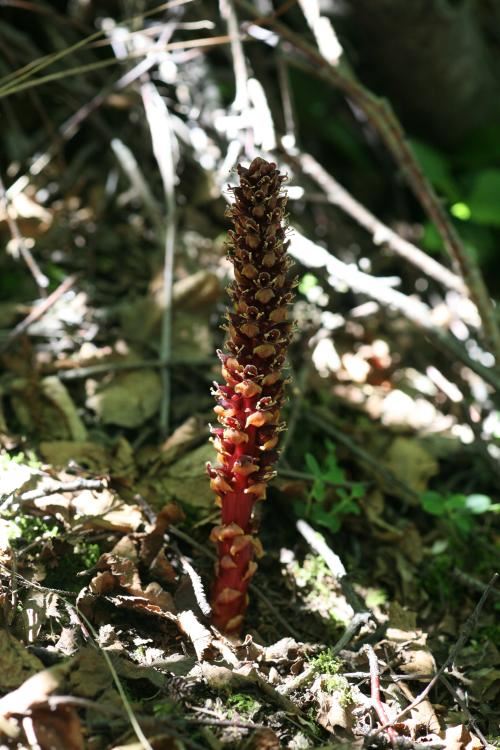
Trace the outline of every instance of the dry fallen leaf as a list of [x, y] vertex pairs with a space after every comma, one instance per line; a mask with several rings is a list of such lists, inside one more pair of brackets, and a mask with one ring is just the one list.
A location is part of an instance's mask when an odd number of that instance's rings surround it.
[[483, 746], [479, 739], [473, 735], [465, 725], [457, 725], [457, 726], [446, 729], [445, 738], [445, 750], [478, 750], [483, 747]]
[[30, 677], [43, 669], [43, 663], [33, 654], [27, 650], [25, 646], [12, 635], [5, 630], [0, 629], [0, 691], [5, 692], [17, 688]]
[[140, 426], [157, 412], [161, 398], [161, 382], [158, 374], [153, 370], [142, 370], [138, 372], [121, 373], [114, 376], [110, 382], [100, 383], [93, 381], [86, 381], [87, 395], [86, 406], [95, 411], [102, 423], [116, 425], [128, 428], [135, 428]]
[[421, 442], [414, 438], [396, 437], [388, 448], [384, 458], [384, 463], [398, 479], [402, 481], [416, 493], [424, 492], [427, 488], [428, 482], [439, 470], [438, 463]]

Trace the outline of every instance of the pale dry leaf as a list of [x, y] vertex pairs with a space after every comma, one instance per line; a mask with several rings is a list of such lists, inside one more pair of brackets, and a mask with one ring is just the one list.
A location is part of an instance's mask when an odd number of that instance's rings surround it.
[[106, 448], [100, 444], [87, 441], [79, 441], [58, 440], [54, 441], [41, 441], [39, 447], [40, 453], [45, 460], [56, 468], [66, 468], [71, 461], [95, 474], [105, 474], [109, 473], [112, 461], [111, 452]]
[[397, 437], [391, 443], [383, 459], [385, 466], [390, 469], [393, 474], [416, 493], [421, 493], [426, 490], [430, 479], [437, 474], [439, 467], [438, 463], [421, 442], [413, 438]]
[[26, 649], [24, 645], [6, 630], [0, 629], [0, 691], [5, 692], [17, 688], [24, 683], [27, 679], [43, 669], [43, 664], [36, 656]]
[[137, 372], [128, 372], [115, 375], [111, 381], [101, 384], [88, 380], [86, 384], [87, 393], [86, 406], [94, 411], [104, 424], [111, 424], [129, 428], [135, 428], [140, 426], [154, 415], [158, 410], [161, 398], [161, 383], [158, 373], [153, 370], [144, 369]]
[[445, 750], [478, 750], [483, 746], [477, 737], [475, 737], [465, 725], [461, 724], [454, 727], [447, 728], [445, 734]]
[[205, 626], [201, 624], [193, 612], [189, 610], [185, 610], [178, 613], [178, 620], [180, 628], [188, 637], [191, 641], [195, 650], [198, 660], [202, 661], [214, 653], [214, 636]]
[[[37, 672], [26, 680], [17, 688], [0, 699], [0, 719], [8, 719], [13, 715], [27, 713], [37, 705], [44, 705], [50, 695], [61, 687], [74, 665], [74, 660], [71, 658], [63, 663]], [[2, 674], [2, 680], [6, 675]]]
[[195, 416], [191, 416], [178, 427], [173, 432], [160, 447], [161, 457], [161, 463], [165, 465], [172, 462], [196, 441], [206, 434], [206, 425], [204, 421]]
[[55, 375], [43, 378], [40, 384], [43, 395], [60, 411], [64, 418], [67, 426], [70, 439], [77, 441], [85, 441], [87, 436], [87, 431], [79, 415], [76, 407], [65, 385]]
[[31, 589], [28, 593], [23, 602], [22, 616], [25, 626], [26, 637], [29, 643], [34, 643], [42, 627], [47, 620], [52, 619], [60, 619], [61, 615], [58, 609], [59, 596], [53, 592]]
[[84, 750], [84, 740], [81, 722], [76, 709], [71, 706], [58, 704], [54, 707], [38, 707], [31, 711], [30, 717], [33, 731], [39, 747], [43, 750]]
[[144, 522], [143, 510], [139, 505], [125, 503], [112, 490], [104, 489], [102, 490], [83, 490], [73, 497], [71, 504], [75, 519], [85, 528], [103, 528], [117, 530], [127, 533], [135, 530]]

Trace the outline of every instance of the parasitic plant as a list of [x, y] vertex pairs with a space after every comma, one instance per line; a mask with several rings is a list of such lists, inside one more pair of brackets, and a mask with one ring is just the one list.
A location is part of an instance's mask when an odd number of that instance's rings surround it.
[[267, 482], [274, 476], [273, 467], [277, 459], [278, 433], [285, 428], [280, 416], [285, 383], [282, 371], [292, 330], [289, 313], [295, 282], [287, 276], [291, 263], [285, 239], [285, 214], [286, 196], [282, 189], [283, 176], [272, 162], [256, 157], [248, 168], [237, 166], [240, 186], [233, 188], [235, 202], [227, 211], [234, 225], [227, 244], [228, 256], [234, 266], [234, 281], [228, 289], [233, 304], [228, 313], [226, 353], [218, 352], [225, 384], [215, 386], [214, 394], [218, 403], [215, 409], [220, 425], [212, 429], [212, 439], [218, 454], [218, 463], [207, 467], [217, 504], [221, 507], [221, 524], [212, 530], [211, 539], [217, 544], [218, 558], [212, 595], [213, 623], [223, 631], [234, 634], [240, 630], [248, 600], [247, 593], [249, 582], [257, 567], [256, 560], [263, 552], [255, 533], [253, 511], [256, 501], [265, 499]]

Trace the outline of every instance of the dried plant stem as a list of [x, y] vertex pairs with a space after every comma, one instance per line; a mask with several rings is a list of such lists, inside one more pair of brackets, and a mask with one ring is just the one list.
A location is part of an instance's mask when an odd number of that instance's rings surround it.
[[467, 294], [467, 289], [462, 279], [413, 244], [403, 238], [378, 219], [360, 203], [310, 155], [302, 152], [297, 156], [287, 155], [288, 160], [300, 167], [304, 174], [312, 178], [324, 191], [329, 202], [337, 206], [371, 234], [375, 245], [385, 245], [391, 250], [407, 260], [426, 274], [444, 286], [463, 294]]
[[171, 393], [170, 359], [171, 355], [173, 291], [173, 268], [174, 262], [177, 215], [175, 193], [175, 171], [173, 151], [173, 136], [168, 109], [153, 83], [147, 82], [141, 85], [143, 102], [150, 129], [154, 152], [160, 171], [164, 187], [167, 213], [165, 235], [165, 247], [163, 281], [164, 282], [163, 313], [160, 347], [162, 390], [159, 424], [161, 436], [166, 436], [169, 429]]
[[395, 746], [396, 740], [396, 733], [392, 726], [388, 725], [388, 717], [380, 696], [380, 672], [377, 657], [372, 646], [367, 644], [362, 648], [367, 656], [369, 664], [370, 674], [371, 698], [373, 706], [382, 725], [387, 725], [387, 731], [392, 745]]
[[232, 108], [236, 111], [246, 112], [249, 108], [248, 85], [248, 72], [241, 39], [239, 34], [238, 21], [232, 0], [219, 0], [220, 13], [226, 23], [230, 44], [235, 80], [236, 92]]
[[347, 96], [354, 104], [360, 108], [378, 133], [404, 174], [409, 184], [430, 220], [434, 223], [452, 260], [466, 285], [470, 296], [476, 305], [482, 321], [484, 336], [498, 364], [500, 360], [500, 334], [493, 306], [480, 271], [473, 259], [468, 255], [445, 209], [425, 175], [405, 135], [401, 125], [388, 101], [376, 96], [359, 82], [343, 56], [337, 65], [330, 64], [317, 49], [306, 41], [303, 36], [291, 30], [273, 16], [262, 18], [252, 4], [244, 0], [236, 0], [237, 4], [263, 25], [269, 25], [295, 48], [294, 55], [289, 58], [294, 65], [296, 58], [301, 65], [300, 52], [311, 64], [310, 69], [312, 73], [330, 82]]
[[498, 391], [500, 387], [500, 380], [496, 369], [484, 366], [477, 360], [473, 360], [463, 346], [453, 337], [434, 323], [429, 306], [417, 298], [410, 297], [389, 286], [386, 281], [360, 271], [355, 267], [342, 262], [322, 247], [312, 242], [295, 230], [291, 239], [290, 254], [305, 266], [312, 268], [325, 268], [329, 274], [343, 281], [354, 291], [376, 300], [380, 305], [399, 311], [417, 328], [424, 331], [439, 349], [447, 349], [453, 357], [467, 366]]

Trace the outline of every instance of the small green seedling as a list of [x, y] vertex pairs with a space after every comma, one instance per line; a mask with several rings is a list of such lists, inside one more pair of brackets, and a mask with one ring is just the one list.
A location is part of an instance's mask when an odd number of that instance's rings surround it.
[[340, 673], [341, 665], [341, 661], [334, 655], [333, 650], [329, 648], [317, 656], [312, 658], [310, 662], [314, 674], [321, 675], [322, 679], [322, 687], [330, 694], [336, 693], [341, 706], [345, 708], [354, 701], [352, 689], [347, 679]]
[[236, 693], [228, 697], [226, 704], [230, 711], [229, 710], [230, 715], [236, 714], [250, 718], [254, 717], [257, 714], [261, 707], [261, 703], [256, 699], [249, 695], [240, 693]]
[[481, 515], [488, 512], [500, 512], [500, 503], [493, 503], [490, 497], [482, 494], [473, 494], [469, 495], [459, 494], [452, 494], [444, 495], [435, 491], [427, 491], [420, 496], [422, 508], [428, 513], [442, 518], [460, 533], [467, 534], [474, 528], [474, 516]]
[[[308, 496], [305, 517], [311, 521], [328, 529], [333, 532], [337, 532], [341, 527], [344, 516], [361, 513], [358, 501], [366, 493], [363, 483], [347, 483], [345, 472], [338, 462], [335, 445], [327, 439], [326, 446], [328, 451], [324, 462], [321, 466], [313, 454], [307, 453], [305, 457], [307, 468], [314, 478], [313, 483]], [[336, 499], [332, 502], [327, 496], [327, 489], [331, 484], [335, 486]], [[295, 507], [296, 514], [304, 516], [304, 510], [302, 504], [296, 502]]]

